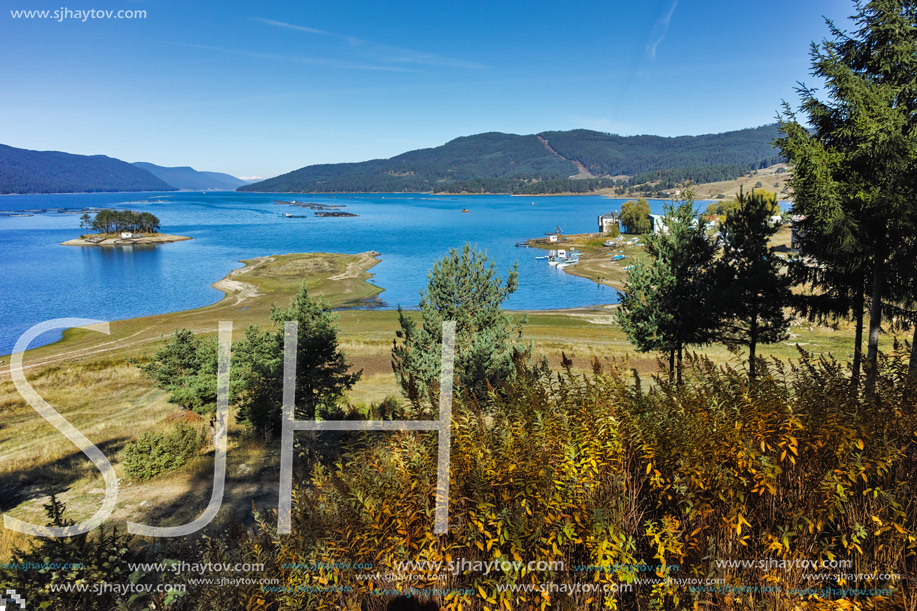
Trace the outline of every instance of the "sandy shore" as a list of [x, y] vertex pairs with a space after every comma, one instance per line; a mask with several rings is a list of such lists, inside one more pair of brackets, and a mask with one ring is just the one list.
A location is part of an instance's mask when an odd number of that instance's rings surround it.
[[92, 241], [88, 239], [79, 238], [66, 241], [61, 245], [70, 246], [120, 246], [135, 245], [158, 244], [190, 240], [190, 237], [166, 234], [155, 234], [141, 238], [127, 238], [123, 239], [119, 237], [115, 238], [111, 237], [106, 238], [101, 241]]

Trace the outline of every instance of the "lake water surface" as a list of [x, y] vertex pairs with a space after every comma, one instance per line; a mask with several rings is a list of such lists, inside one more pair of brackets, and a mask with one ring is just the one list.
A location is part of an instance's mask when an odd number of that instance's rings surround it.
[[[196, 308], [217, 302], [223, 295], [210, 285], [241, 265], [240, 260], [266, 255], [305, 252], [357, 253], [374, 249], [382, 254], [371, 281], [385, 290], [379, 296], [383, 307], [416, 307], [430, 267], [451, 248], [470, 243], [487, 252], [503, 274], [517, 261], [519, 266], [519, 289], [505, 305], [510, 309], [529, 310], [577, 307], [616, 302], [616, 291], [568, 274], [535, 258], [541, 251], [514, 246], [518, 242], [540, 236], [560, 225], [566, 233], [595, 232], [597, 216], [619, 208], [622, 201], [590, 196], [524, 198], [505, 196], [436, 196], [420, 194], [328, 195], [261, 194], [226, 192], [168, 192], [0, 196], [0, 211], [59, 208], [112, 207], [149, 211], [161, 218], [162, 232], [190, 236], [193, 240], [150, 247], [67, 247], [59, 244], [80, 234], [79, 216], [47, 211], [27, 217], [0, 216], [0, 355], [9, 353], [20, 334], [34, 324], [58, 317], [84, 317], [108, 321]], [[275, 205], [275, 199], [346, 205], [345, 211], [359, 215], [347, 218], [317, 218], [311, 210]], [[58, 340], [60, 334], [47, 334], [32, 346]], [[306, 214], [308, 218], [283, 218], [281, 213]], [[654, 212], [661, 211], [662, 202], [650, 202]]]

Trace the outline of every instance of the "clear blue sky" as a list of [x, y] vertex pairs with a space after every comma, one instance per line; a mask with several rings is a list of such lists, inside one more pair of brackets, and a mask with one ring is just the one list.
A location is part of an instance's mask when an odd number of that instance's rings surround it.
[[[442, 143], [459, 136], [488, 131], [523, 133], [582, 127], [622, 134], [682, 135], [723, 131], [771, 123], [782, 99], [796, 102], [795, 82], [810, 82], [808, 44], [827, 35], [822, 15], [846, 26], [853, 5], [847, 0], [776, 0], [761, 2], [696, 0], [598, 1], [381, 1], [121, 0], [54, 0], [4, 0], [0, 23], [0, 143], [40, 150], [48, 149], [228, 172], [236, 175], [268, 177], [314, 163], [366, 160]], [[66, 20], [14, 19], [9, 10], [62, 8], [147, 10], [146, 20]]]

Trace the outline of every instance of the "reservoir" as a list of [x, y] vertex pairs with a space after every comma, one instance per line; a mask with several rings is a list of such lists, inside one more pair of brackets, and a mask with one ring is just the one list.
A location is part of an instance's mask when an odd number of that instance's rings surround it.
[[[617, 292], [535, 260], [540, 251], [514, 246], [519, 242], [551, 232], [559, 225], [568, 234], [597, 231], [596, 216], [619, 209], [623, 200], [611, 200], [600, 196], [516, 197], [505, 195], [468, 196], [413, 194], [320, 195], [217, 192], [168, 192], [29, 195], [0, 196], [0, 355], [9, 353], [20, 334], [33, 325], [52, 318], [75, 317], [114, 320], [185, 310], [216, 303], [223, 294], [210, 286], [246, 259], [265, 255], [305, 252], [357, 253], [372, 250], [382, 253], [371, 281], [384, 289], [375, 307], [417, 307], [430, 267], [450, 249], [469, 243], [488, 253], [503, 277], [515, 262], [519, 267], [519, 289], [504, 305], [513, 310], [536, 310], [579, 307], [617, 302]], [[154, 213], [160, 220], [162, 233], [190, 236], [193, 240], [153, 246], [101, 247], [63, 246], [59, 243], [81, 235], [79, 214], [62, 214], [58, 209], [79, 209], [84, 207], [129, 209]], [[279, 205], [274, 201], [295, 201], [327, 205], [356, 216], [317, 216], [312, 209]], [[60, 335], [47, 334], [32, 346], [55, 342]], [[650, 202], [653, 213], [662, 211], [663, 201]], [[11, 216], [10, 211], [27, 211], [28, 216]]]

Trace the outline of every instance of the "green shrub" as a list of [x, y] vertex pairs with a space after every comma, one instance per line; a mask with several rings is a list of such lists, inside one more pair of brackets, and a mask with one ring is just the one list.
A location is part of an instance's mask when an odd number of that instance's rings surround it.
[[131, 479], [141, 481], [150, 479], [162, 473], [177, 469], [184, 465], [188, 460], [199, 452], [204, 443], [205, 433], [185, 423], [179, 423], [167, 434], [147, 432], [143, 434], [138, 440], [130, 444], [125, 448], [122, 462], [125, 475]]
[[[153, 589], [155, 584], [168, 580], [157, 567], [131, 568], [130, 564], [154, 561], [147, 553], [148, 547], [135, 544], [135, 539], [123, 531], [103, 525], [91, 533], [67, 537], [36, 537], [23, 547], [12, 550], [9, 564], [0, 562], [0, 601], [3, 593], [13, 590], [23, 595], [28, 604], [27, 609], [82, 611], [93, 611], [99, 609], [177, 609], [175, 604], [184, 594], [180, 592], [158, 593]], [[66, 516], [66, 505], [53, 492], [48, 503], [43, 505], [49, 527], [72, 527], [75, 522]], [[107, 588], [93, 591], [94, 584], [113, 583], [129, 584], [136, 589], [129, 591]], [[74, 584], [86, 584], [88, 589], [66, 589]], [[22, 570], [22, 564], [33, 567], [42, 566], [41, 570]], [[3, 608], [20, 609], [18, 603]]]

